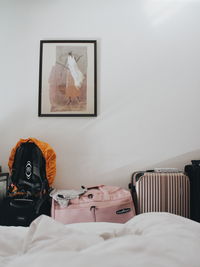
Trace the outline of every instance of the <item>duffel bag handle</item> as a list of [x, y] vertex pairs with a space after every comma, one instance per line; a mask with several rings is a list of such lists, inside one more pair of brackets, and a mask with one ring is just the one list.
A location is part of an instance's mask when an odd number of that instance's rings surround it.
[[29, 199], [13, 199], [10, 201], [10, 205], [11, 207], [20, 208], [26, 208], [33, 204], [33, 200]]
[[[104, 189], [105, 187], [105, 185], [99, 185], [95, 186], [87, 187], [87, 189], [88, 191], [94, 189], [100, 190], [104, 195], [104, 200], [110, 200], [110, 195], [108, 191]], [[91, 194], [88, 192], [89, 193], [88, 196]]]
[[[105, 185], [99, 185], [95, 186], [87, 187], [87, 190], [95, 189], [99, 189], [100, 191], [100, 187], [101, 188]], [[83, 188], [85, 188], [84, 185]]]

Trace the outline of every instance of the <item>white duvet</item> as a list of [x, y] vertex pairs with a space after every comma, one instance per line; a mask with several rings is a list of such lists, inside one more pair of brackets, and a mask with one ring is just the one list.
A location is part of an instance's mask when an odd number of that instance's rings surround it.
[[0, 227], [0, 267], [66, 267], [97, 267], [101, 266], [118, 267], [144, 267], [149, 266], [155, 267], [159, 266], [174, 267], [200, 267], [200, 224], [178, 216], [166, 213], [149, 213], [136, 216], [125, 224], [101, 223], [83, 223], [67, 225], [63, 225], [46, 216], [41, 216], [34, 221], [29, 228], [17, 227]]

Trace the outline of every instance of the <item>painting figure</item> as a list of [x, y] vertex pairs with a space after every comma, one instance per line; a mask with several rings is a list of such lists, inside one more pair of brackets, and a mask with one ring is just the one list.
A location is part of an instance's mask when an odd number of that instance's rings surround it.
[[78, 58], [76, 62], [74, 55], [73, 57], [72, 53], [71, 51], [68, 55], [67, 62], [67, 71], [66, 84], [66, 88], [65, 93], [68, 100], [67, 104], [71, 104], [75, 102], [80, 102], [81, 91], [81, 87], [83, 83], [84, 77], [77, 64]]
[[72, 49], [72, 47], [66, 47], [58, 46], [56, 52], [56, 61], [51, 70], [49, 77], [49, 98], [51, 107], [50, 110], [51, 112], [64, 111], [80, 111], [85, 110], [87, 105], [86, 101], [87, 97], [87, 77], [86, 73], [87, 69], [86, 49], [77, 47]]

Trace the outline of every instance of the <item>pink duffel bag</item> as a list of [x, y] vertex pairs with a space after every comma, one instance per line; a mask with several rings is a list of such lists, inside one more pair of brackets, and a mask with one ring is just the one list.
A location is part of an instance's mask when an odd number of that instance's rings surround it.
[[68, 205], [65, 207], [60, 206], [59, 203], [52, 198], [51, 217], [60, 222], [66, 224], [84, 222], [105, 222], [120, 223], [124, 223], [131, 219], [135, 214], [135, 208], [132, 199], [132, 197], [129, 191], [115, 186], [109, 186], [102, 185], [98, 186], [87, 188], [87, 191], [82, 195], [73, 199], [69, 200]]

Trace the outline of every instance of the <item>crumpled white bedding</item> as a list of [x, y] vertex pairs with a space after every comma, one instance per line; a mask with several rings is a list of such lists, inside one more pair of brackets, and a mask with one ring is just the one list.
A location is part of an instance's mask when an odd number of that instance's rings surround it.
[[67, 266], [74, 267], [98, 267], [102, 266], [117, 267], [159, 267], [163, 266], [170, 267], [200, 267], [200, 224], [178, 216], [166, 213], [147, 213], [136, 216], [125, 224], [103, 223], [83, 223], [67, 225], [63, 225], [44, 215], [36, 219], [29, 228], [0, 226], [0, 267], [20, 267], [24, 266], [33, 267], [63, 267]]

